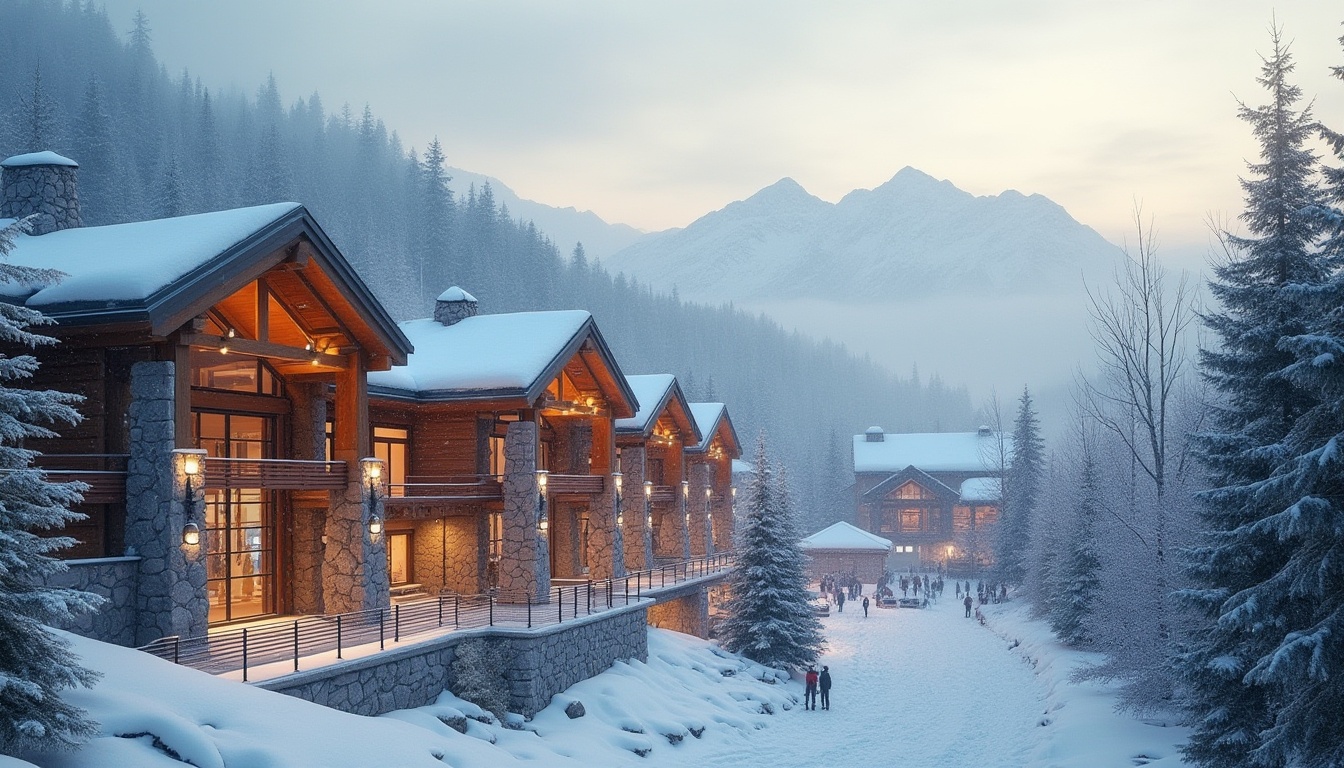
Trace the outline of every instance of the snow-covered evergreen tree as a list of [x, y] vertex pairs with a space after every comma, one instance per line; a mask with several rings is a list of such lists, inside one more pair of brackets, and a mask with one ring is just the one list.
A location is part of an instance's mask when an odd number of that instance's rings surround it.
[[997, 527], [996, 544], [996, 567], [1000, 579], [1013, 584], [1022, 584], [1027, 572], [1027, 556], [1031, 540], [1031, 523], [1038, 499], [1044, 467], [1044, 445], [1030, 392], [1024, 387], [1014, 425], [1010, 461], [1004, 470], [1005, 476], [1002, 515]]
[[[1258, 82], [1269, 92], [1269, 104], [1239, 109], [1260, 144], [1260, 160], [1250, 164], [1251, 177], [1242, 181], [1247, 207], [1242, 214], [1249, 236], [1224, 235], [1229, 260], [1216, 266], [1211, 290], [1221, 307], [1203, 318], [1220, 345], [1200, 352], [1203, 372], [1221, 397], [1214, 405], [1213, 427], [1200, 437], [1200, 455], [1210, 473], [1212, 488], [1200, 494], [1208, 537], [1189, 552], [1191, 576], [1199, 585], [1180, 594], [1203, 618], [1178, 659], [1194, 727], [1185, 755], [1202, 765], [1223, 767], [1288, 765], [1339, 765], [1305, 759], [1303, 735], [1322, 736], [1333, 730], [1336, 750], [1341, 743], [1338, 715], [1340, 676], [1327, 657], [1340, 658], [1338, 625], [1333, 639], [1327, 639], [1324, 613], [1341, 589], [1338, 489], [1316, 483], [1338, 470], [1328, 404], [1320, 405], [1325, 391], [1312, 377], [1330, 377], [1334, 358], [1318, 357], [1304, 366], [1296, 358], [1319, 341], [1306, 341], [1317, 292], [1330, 267], [1315, 247], [1321, 231], [1321, 194], [1313, 180], [1318, 160], [1306, 143], [1316, 129], [1309, 108], [1297, 109], [1302, 92], [1288, 80], [1295, 65], [1279, 29], [1272, 30], [1272, 54], [1265, 59]], [[1320, 683], [1313, 693], [1336, 692], [1323, 701], [1311, 697], [1311, 679]]]
[[824, 647], [822, 629], [809, 604], [804, 554], [800, 545], [786, 480], [767, 457], [764, 436], [758, 442], [753, 471], [749, 482], [736, 567], [731, 577], [726, 619], [720, 629], [723, 647], [767, 666], [798, 668], [815, 662]]
[[[45, 586], [45, 578], [65, 567], [50, 554], [75, 543], [68, 537], [44, 535], [82, 517], [69, 509], [80, 500], [78, 484], [49, 483], [41, 471], [30, 466], [37, 452], [23, 447], [23, 441], [56, 436], [49, 426], [76, 423], [80, 418], [73, 406], [80, 398], [66, 393], [12, 387], [29, 379], [39, 365], [32, 355], [0, 356], [0, 755], [28, 748], [54, 749], [78, 743], [94, 734], [96, 729], [81, 710], [61, 700], [61, 690], [93, 683], [96, 674], [82, 667], [67, 643], [42, 625], [95, 608], [102, 600], [86, 592]], [[31, 330], [52, 322], [33, 309], [0, 301], [0, 342], [17, 348], [54, 345], [54, 339]], [[0, 229], [0, 283], [22, 286], [54, 280], [58, 273], [3, 263], [23, 222]]]
[[473, 639], [461, 643], [457, 648], [452, 666], [455, 677], [453, 692], [456, 696], [479, 706], [502, 721], [507, 713], [508, 699], [508, 682], [502, 674], [508, 662], [499, 646], [482, 639]]
[[1088, 620], [1094, 609], [1101, 586], [1100, 573], [1101, 565], [1098, 548], [1096, 525], [1102, 503], [1099, 474], [1090, 443], [1084, 435], [1077, 493], [1069, 530], [1054, 577], [1055, 592], [1050, 601], [1049, 618], [1052, 627], [1063, 643], [1075, 646], [1086, 645], [1092, 640]]

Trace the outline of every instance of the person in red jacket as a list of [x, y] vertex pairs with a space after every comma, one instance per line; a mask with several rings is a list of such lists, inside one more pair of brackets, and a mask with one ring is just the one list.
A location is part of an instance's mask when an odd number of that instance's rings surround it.
[[814, 667], [809, 667], [806, 673], [805, 680], [805, 698], [804, 696], [805, 709], [816, 710], [818, 686], [818, 674]]

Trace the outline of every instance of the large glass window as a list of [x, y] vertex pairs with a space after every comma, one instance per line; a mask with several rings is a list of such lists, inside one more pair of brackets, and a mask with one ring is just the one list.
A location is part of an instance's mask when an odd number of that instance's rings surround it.
[[[209, 601], [209, 620], [213, 623], [275, 613], [275, 572], [276, 506], [273, 492], [257, 489], [205, 489], [207, 590]], [[275, 439], [274, 417], [242, 414], [197, 412], [194, 416], [197, 445], [213, 457], [241, 459], [262, 459], [274, 457]]]
[[267, 364], [258, 359], [219, 354], [213, 351], [193, 349], [191, 353], [192, 363], [193, 387], [278, 396], [283, 396], [283, 386], [280, 380]]
[[374, 456], [383, 461], [386, 481], [390, 487], [390, 495], [396, 497], [404, 496], [406, 479], [408, 469], [407, 465], [409, 442], [409, 429], [400, 427], [380, 426], [374, 425], [373, 430], [373, 438]]

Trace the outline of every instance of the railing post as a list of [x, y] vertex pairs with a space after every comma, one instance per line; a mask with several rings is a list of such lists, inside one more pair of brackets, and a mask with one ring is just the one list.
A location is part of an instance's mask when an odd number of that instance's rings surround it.
[[384, 609], [378, 609], [379, 627], [379, 634], [380, 650], [385, 649], [384, 639], [385, 631], [385, 624]]
[[443, 595], [439, 594], [437, 602], [437, 626], [442, 628], [443, 622]]
[[339, 659], [343, 658], [342, 653], [342, 616], [337, 613], [336, 620], [337, 658]]
[[556, 601], [558, 608], [558, 621], [563, 622], [563, 601], [562, 588], [557, 586], [556, 591]]
[[180, 664], [180, 636], [174, 636], [174, 644], [173, 664]]
[[243, 682], [248, 682], [248, 629], [243, 627], [242, 634], [242, 678]]
[[299, 622], [296, 618], [293, 623], [293, 631], [294, 669], [297, 672], [299, 668], [299, 653], [300, 649], [299, 632]]
[[489, 625], [494, 627], [494, 604], [495, 600], [494, 596], [488, 596], [489, 616]]
[[532, 603], [530, 591], [527, 597], [527, 625], [529, 629], [532, 627]]
[[[590, 579], [587, 584], [586, 592], [587, 606], [587, 614], [591, 615], [592, 609], [592, 582]], [[577, 604], [576, 606], [576, 612], [577, 610]]]
[[400, 604], [397, 604], [394, 608], [394, 642], [400, 642], [400, 634], [399, 630], [400, 620]]
[[454, 623], [455, 627], [460, 626], [460, 595], [454, 593]]

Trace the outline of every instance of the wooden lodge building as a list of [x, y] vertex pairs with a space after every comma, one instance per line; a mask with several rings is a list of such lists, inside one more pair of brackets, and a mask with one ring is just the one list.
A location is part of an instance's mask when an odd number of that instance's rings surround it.
[[[285, 203], [111, 226], [81, 227], [74, 162], [45, 151], [0, 162], [0, 226], [29, 216], [30, 233], [16, 236], [11, 263], [62, 272], [61, 279], [33, 286], [5, 285], [3, 300], [44, 312], [60, 345], [36, 351], [41, 364], [33, 386], [81, 394], [84, 420], [53, 439], [32, 442], [51, 478], [88, 483], [81, 510], [89, 517], [65, 531], [79, 541], [60, 582], [109, 596], [105, 610], [73, 630], [107, 641], [139, 646], [168, 635], [195, 637], [213, 627], [270, 616], [339, 613], [387, 606], [399, 592], [493, 594], [501, 600], [546, 601], [552, 580], [602, 579], [654, 564], [654, 541], [687, 541], [668, 555], [680, 559], [730, 546], [732, 507], [726, 465], [739, 451], [725, 407], [688, 404], [670, 375], [650, 389], [627, 380], [587, 311], [477, 315], [475, 298], [455, 287], [439, 297], [433, 317], [396, 324], [303, 205]], [[645, 478], [653, 483], [656, 530], [638, 503]], [[704, 509], [707, 525], [687, 527], [688, 513]]]
[[891, 541], [890, 568], [899, 571], [915, 567], [928, 569], [943, 565], [956, 572], [971, 572], [991, 564], [990, 529], [999, 518], [1002, 469], [1011, 453], [1011, 438], [983, 426], [975, 432], [890, 434], [875, 426], [853, 439], [856, 519], [859, 528]]

